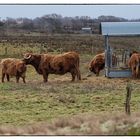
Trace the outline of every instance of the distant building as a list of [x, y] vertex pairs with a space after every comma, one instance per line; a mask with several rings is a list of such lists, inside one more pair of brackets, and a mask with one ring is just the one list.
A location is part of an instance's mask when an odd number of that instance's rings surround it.
[[84, 27], [81, 29], [81, 33], [86, 34], [92, 34], [93, 33], [93, 29], [89, 27]]
[[16, 23], [19, 24], [23, 24], [23, 19], [22, 18], [18, 18], [17, 20], [16, 18]]

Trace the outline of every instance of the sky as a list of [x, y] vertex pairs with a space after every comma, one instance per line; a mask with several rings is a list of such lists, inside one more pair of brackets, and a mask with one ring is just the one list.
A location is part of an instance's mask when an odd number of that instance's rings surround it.
[[131, 4], [127, 5], [97, 5], [93, 4], [83, 5], [55, 5], [57, 4], [53, 5], [25, 5], [22, 4], [18, 5], [0, 5], [0, 17], [1, 19], [5, 19], [6, 17], [17, 18], [21, 17], [25, 17], [33, 19], [37, 17], [41, 17], [41, 16], [54, 13], [62, 15], [63, 17], [68, 16], [68, 17], [83, 16], [89, 16], [92, 18], [96, 18], [99, 16], [104, 15], [108, 15], [125, 18], [128, 19], [136, 19], [140, 18], [140, 4], [134, 5], [135, 4], [129, 5]]

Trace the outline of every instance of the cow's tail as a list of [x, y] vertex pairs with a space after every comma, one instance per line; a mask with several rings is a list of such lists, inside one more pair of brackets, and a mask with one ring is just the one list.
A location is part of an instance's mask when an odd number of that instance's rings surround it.
[[75, 65], [75, 67], [77, 75], [77, 79], [80, 80], [81, 80], [81, 73], [79, 68], [80, 66], [80, 59], [78, 55], [77, 61]]

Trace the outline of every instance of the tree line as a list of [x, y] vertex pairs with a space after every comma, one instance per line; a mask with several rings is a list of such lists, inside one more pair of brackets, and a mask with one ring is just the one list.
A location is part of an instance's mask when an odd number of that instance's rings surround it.
[[80, 33], [80, 32], [83, 27], [87, 27], [92, 29], [93, 31], [93, 33], [98, 34], [99, 32], [99, 28], [100, 22], [116, 22], [135, 21], [140, 21], [140, 19], [130, 20], [124, 18], [112, 16], [106, 16], [102, 15], [97, 18], [92, 18], [88, 16], [82, 16], [68, 17], [64, 17], [58, 14], [49, 14], [41, 17], [37, 17], [33, 19], [27, 18], [12, 18], [8, 17], [4, 20], [0, 20], [0, 30], [4, 32], [4, 31], [11, 30], [15, 31], [22, 30], [30, 32], [37, 32], [49, 34], [50, 33]]

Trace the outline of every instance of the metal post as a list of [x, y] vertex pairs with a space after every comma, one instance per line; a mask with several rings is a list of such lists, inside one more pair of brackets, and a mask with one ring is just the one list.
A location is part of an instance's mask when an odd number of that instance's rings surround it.
[[109, 68], [108, 56], [109, 50], [108, 39], [108, 35], [106, 36], [105, 37], [105, 76], [107, 76], [108, 78]]
[[109, 53], [110, 51], [109, 56], [109, 61], [110, 59], [109, 63], [111, 64], [108, 66], [112, 68], [112, 53], [113, 55], [112, 51], [113, 52], [111, 48], [110, 47], [109, 45]]

